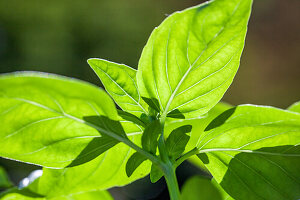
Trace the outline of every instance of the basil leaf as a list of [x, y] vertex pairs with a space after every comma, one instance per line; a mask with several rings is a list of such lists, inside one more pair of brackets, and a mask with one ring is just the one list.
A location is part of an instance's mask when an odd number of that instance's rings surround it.
[[16, 188], [13, 189], [3, 194], [4, 195], [0, 195], [0, 200], [10, 200], [14, 199], [21, 200], [70, 200], [68, 199], [77, 200], [83, 200], [81, 199], [88, 200], [95, 200], [93, 199], [102, 200], [113, 200], [112, 196], [106, 191], [97, 191], [85, 192], [60, 196], [50, 197], [44, 197], [40, 195], [34, 193], [26, 189], [19, 190]]
[[131, 155], [131, 156], [128, 160], [126, 164], [126, 173], [128, 177], [130, 177], [136, 169], [138, 167], [146, 160], [148, 159], [143, 155], [137, 152], [135, 152], [135, 153]]
[[199, 176], [194, 176], [187, 180], [184, 184], [181, 191], [182, 191], [181, 198], [185, 200], [207, 200], [211, 199], [216, 200], [222, 200], [222, 197], [220, 193], [217, 188], [213, 185], [209, 179]]
[[185, 119], [185, 116], [177, 109], [174, 110], [167, 114], [167, 118], [168, 117], [172, 118]]
[[168, 156], [174, 160], [180, 156], [184, 151], [187, 144], [190, 138], [190, 136], [186, 135], [186, 133], [190, 133], [192, 129], [192, 126], [190, 125], [186, 125], [182, 126], [173, 130], [169, 136], [166, 141], [166, 147], [168, 154]]
[[[55, 169], [43, 168], [43, 175], [38, 182], [39, 194], [47, 194], [48, 197], [60, 195], [67, 195], [71, 193], [86, 192], [93, 190], [104, 190], [113, 187], [126, 185], [149, 174], [150, 170], [150, 166], [149, 162], [142, 163], [140, 167], [136, 169], [135, 173], [133, 173], [131, 177], [127, 177], [125, 169], [127, 161], [134, 152], [130, 147], [122, 143], [119, 143], [103, 154], [92, 160], [79, 166], [63, 169]], [[136, 125], [130, 122], [122, 122], [122, 125], [129, 139], [141, 147], [141, 140], [142, 130]]]
[[142, 146], [146, 151], [150, 152], [155, 155], [158, 143], [158, 137], [161, 132], [161, 125], [159, 121], [160, 120], [156, 120], [152, 122], [146, 127], [142, 136]]
[[125, 120], [130, 121], [134, 123], [143, 127], [146, 127], [146, 125], [144, 121], [132, 114], [128, 112], [120, 110], [117, 110], [119, 116], [123, 118]]
[[139, 63], [137, 77], [138, 89], [143, 97], [158, 99], [163, 117], [176, 109], [180, 111], [187, 119], [197, 117], [206, 113], [220, 100], [232, 81], [240, 63], [240, 58], [244, 45], [245, 36], [252, 3], [252, 0], [236, 0], [226, 1], [221, 0], [217, 1], [212, 1], [172, 14], [157, 28], [152, 33], [146, 45], [143, 50]]
[[158, 100], [154, 98], [150, 98], [142, 97], [143, 100], [153, 109], [158, 113], [160, 113], [160, 106]]
[[211, 180], [211, 181], [213, 185], [217, 188], [220, 193], [221, 193], [222, 197], [223, 200], [234, 200], [231, 196], [227, 194], [224, 190], [217, 182], [214, 178]]
[[163, 177], [163, 173], [161, 169], [156, 165], [152, 163], [151, 167], [150, 176], [150, 181], [153, 183], [155, 183]]
[[89, 59], [88, 63], [98, 76], [100, 79], [106, 90], [120, 107], [124, 110], [137, 116], [139, 116], [143, 113], [148, 113], [146, 109], [147, 105], [142, 100], [139, 93], [136, 82], [136, 70], [127, 66], [123, 64], [119, 64], [101, 59]]
[[208, 125], [205, 132], [201, 138], [198, 146], [202, 161], [203, 161], [216, 180], [228, 194], [234, 198], [241, 199], [299, 199], [300, 195], [300, 173], [299, 169], [300, 161], [300, 150], [299, 146], [300, 140], [300, 114], [271, 107], [267, 107], [250, 105], [241, 105], [226, 111], [219, 116]]
[[20, 190], [17, 188], [12, 188], [0, 194], [0, 200], [11, 200], [15, 199], [20, 200], [47, 200], [43, 196], [35, 193], [26, 188]]
[[[102, 90], [92, 85], [82, 81], [59, 76], [39, 73], [15, 73], [0, 76], [0, 120], [2, 124], [0, 128], [0, 156], [16, 160], [49, 167], [60, 168], [72, 165], [73, 161], [77, 163], [82, 163], [86, 161], [86, 154], [90, 157], [96, 157], [99, 152], [96, 148], [95, 141], [99, 142], [102, 134], [107, 135], [126, 138], [126, 134], [120, 128], [112, 127], [108, 127], [105, 123], [113, 121], [119, 118], [113, 102], [107, 94]], [[98, 116], [102, 126], [88, 122], [84, 119], [90, 119], [94, 114]]]
[[291, 105], [291, 106], [287, 109], [291, 111], [300, 113], [300, 101], [298, 102], [297, 102]]
[[0, 166], [0, 189], [7, 188], [8, 188], [12, 186], [13, 186], [13, 185], [9, 179], [9, 178], [4, 168]]
[[192, 129], [190, 134], [190, 138], [185, 150], [185, 152], [189, 151], [193, 149], [197, 146], [197, 144], [207, 125], [215, 118], [219, 115], [226, 110], [227, 110], [232, 107], [228, 104], [220, 102], [206, 114], [201, 117], [202, 118], [185, 120], [168, 121], [168, 122], [165, 127], [165, 132], [167, 137], [174, 129], [175, 129], [185, 125], [192, 125]]

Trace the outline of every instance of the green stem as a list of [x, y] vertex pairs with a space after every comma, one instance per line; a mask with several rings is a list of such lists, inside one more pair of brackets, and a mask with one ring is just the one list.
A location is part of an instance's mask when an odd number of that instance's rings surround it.
[[167, 163], [166, 164], [164, 167], [164, 175], [167, 185], [169, 191], [170, 199], [173, 200], [180, 200], [180, 193], [179, 188], [175, 171], [175, 167], [173, 166], [171, 162]]
[[179, 200], [180, 198], [180, 193], [176, 175], [175, 170], [176, 170], [176, 166], [172, 163], [168, 155], [165, 143], [164, 135], [164, 131], [165, 117], [164, 117], [162, 118], [161, 119], [161, 127], [162, 125], [161, 135], [158, 142], [158, 147], [161, 159], [163, 163], [161, 166], [167, 185], [169, 191], [170, 197], [171, 200]]

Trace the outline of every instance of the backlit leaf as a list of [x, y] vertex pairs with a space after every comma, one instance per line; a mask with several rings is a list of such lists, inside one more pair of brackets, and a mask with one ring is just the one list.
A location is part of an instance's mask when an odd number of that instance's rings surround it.
[[123, 110], [131, 113], [139, 117], [143, 113], [147, 113], [147, 105], [142, 101], [141, 97], [137, 88], [136, 79], [136, 70], [127, 66], [123, 64], [119, 64], [101, 59], [89, 59], [88, 62], [100, 79], [106, 90], [112, 97], [115, 101]]
[[204, 114], [217, 104], [231, 83], [239, 66], [240, 58], [244, 45], [245, 36], [252, 3], [252, 0], [215, 0], [172, 14], [157, 28], [152, 33], [146, 45], [143, 50], [139, 63], [137, 75], [137, 80], [139, 91], [143, 97], [157, 99], [160, 105], [160, 109], [163, 117], [174, 110], [178, 110], [187, 118], [194, 118]]
[[200, 158], [205, 164], [216, 180], [228, 194], [234, 198], [251, 200], [252, 199], [300, 199], [300, 173], [299, 169], [300, 161], [300, 114], [271, 107], [256, 106], [250, 105], [242, 105], [225, 111], [208, 125], [205, 132], [202, 136], [198, 145]]
[[[112, 129], [107, 129], [88, 122], [83, 119], [89, 116], [101, 116], [102, 121], [115, 120], [119, 119], [114, 103], [104, 91], [92, 85], [85, 82], [69, 78], [54, 75], [29, 72], [31, 73], [19, 73], [0, 75], [0, 120], [2, 124], [0, 127], [0, 156], [20, 161], [27, 162], [49, 167], [60, 168], [68, 166], [75, 160], [80, 161], [79, 155], [82, 157], [93, 154], [96, 156], [95, 149], [88, 146], [103, 134], [107, 134]], [[115, 136], [119, 133], [113, 133]], [[97, 131], [101, 130], [101, 134]], [[82, 154], [83, 150], [85, 155]]]

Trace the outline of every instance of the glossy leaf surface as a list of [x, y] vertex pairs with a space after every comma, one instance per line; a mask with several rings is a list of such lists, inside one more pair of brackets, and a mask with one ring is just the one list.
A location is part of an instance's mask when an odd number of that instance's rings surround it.
[[2, 124], [0, 128], [0, 156], [17, 160], [36, 164], [49, 167], [59, 168], [67, 166], [76, 160], [78, 161], [86, 155], [90, 156], [96, 150], [88, 145], [102, 135], [95, 128], [99, 130], [106, 130], [105, 126], [99, 127], [96, 125], [86, 122], [84, 118], [97, 115], [102, 117], [104, 121], [111, 120], [118, 120], [118, 116], [113, 102], [107, 94], [102, 90], [92, 85], [85, 82], [69, 78], [53, 75], [38, 73], [15, 73], [0, 76], [0, 120]]
[[139, 63], [137, 78], [138, 87], [142, 96], [150, 98], [158, 99], [161, 108], [160, 109], [163, 116], [177, 109], [187, 118], [194, 118], [206, 113], [220, 100], [231, 83], [238, 68], [242, 51], [244, 46], [244, 41], [247, 29], [247, 25], [252, 3], [252, 0], [216, 0], [196, 6], [181, 12], [177, 12], [168, 17], [160, 26], [153, 31], [146, 45], [143, 50]]
[[127, 66], [123, 64], [119, 64], [101, 59], [89, 59], [88, 62], [100, 79], [106, 90], [112, 97], [115, 101], [123, 110], [131, 113], [139, 117], [142, 113], [147, 113], [147, 105], [142, 100], [137, 87], [136, 80], [136, 70]]
[[271, 107], [256, 106], [250, 105], [243, 105], [225, 111], [208, 125], [205, 132], [201, 138], [198, 146], [201, 153], [199, 156], [216, 180], [231, 197], [239, 199], [300, 199], [300, 173], [299, 169], [300, 161], [300, 114]]

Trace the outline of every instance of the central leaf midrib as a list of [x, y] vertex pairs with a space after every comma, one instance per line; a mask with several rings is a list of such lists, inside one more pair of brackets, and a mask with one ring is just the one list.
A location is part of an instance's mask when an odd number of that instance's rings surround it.
[[127, 93], [127, 91], [126, 91], [114, 80], [113, 79], [110, 75], [98, 66], [95, 66], [100, 70], [113, 82], [122, 90], [125, 94], [139, 106], [143, 111], [147, 114], [146, 110], [142, 107], [140, 103], [135, 100], [132, 96]]
[[[214, 41], [218, 36], [220, 34], [224, 31], [232, 17], [238, 9], [237, 9], [239, 6], [242, 0], [241, 0], [234, 9], [230, 16], [223, 27], [220, 30], [212, 40], [208, 42], [206, 48], [201, 52], [199, 56], [188, 69], [185, 73], [183, 77], [182, 77], [180, 81], [177, 85], [175, 89], [171, 95], [168, 101], [165, 109], [163, 114], [161, 115], [165, 117], [167, 114], [170, 106], [176, 94], [183, 82], [186, 78], [189, 73], [194, 66], [196, 62], [205, 50], [207, 50], [208, 47], [210, 43]], [[202, 63], [197, 67], [199, 67], [204, 63]], [[188, 56], [187, 59], [189, 59]]]

